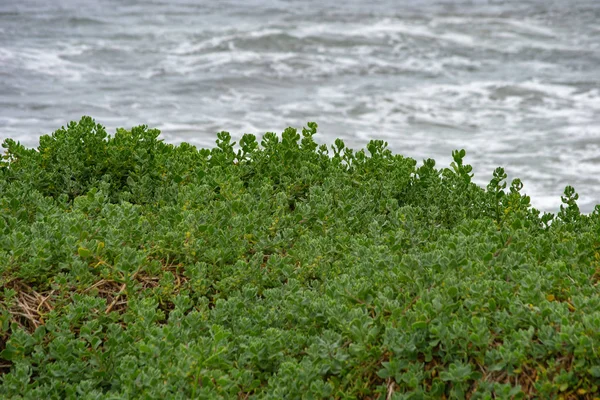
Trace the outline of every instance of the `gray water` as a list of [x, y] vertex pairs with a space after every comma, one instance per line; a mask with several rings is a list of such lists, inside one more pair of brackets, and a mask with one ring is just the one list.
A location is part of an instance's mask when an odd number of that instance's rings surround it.
[[144, 124], [161, 129], [164, 140], [175, 143], [185, 141], [204, 147], [213, 147], [217, 131], [228, 130], [237, 139], [244, 133], [281, 132], [286, 126], [303, 127], [309, 120], [319, 123], [318, 142], [331, 143], [339, 136], [351, 147], [362, 147], [371, 139], [385, 139], [393, 151], [418, 159], [435, 158], [439, 165], [449, 165], [452, 149], [465, 148], [478, 183], [487, 184], [495, 167], [504, 166], [510, 177], [520, 177], [536, 208], [556, 212], [564, 187], [570, 183], [580, 193], [579, 207], [588, 213], [600, 200], [600, 0], [443, 1], [439, 0], [292, 0], [240, 0], [236, 1], [136, 0], [0, 0], [0, 139], [11, 137], [34, 147], [40, 137], [83, 115], [91, 115], [112, 133], [117, 128]]

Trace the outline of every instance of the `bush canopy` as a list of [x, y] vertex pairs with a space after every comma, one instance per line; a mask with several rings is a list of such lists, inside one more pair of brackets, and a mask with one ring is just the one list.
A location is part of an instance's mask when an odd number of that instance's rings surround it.
[[311, 122], [300, 132], [289, 127], [281, 134], [245, 135], [235, 144], [227, 132], [218, 133], [214, 149], [198, 149], [188, 144], [172, 145], [159, 140], [159, 131], [142, 126], [108, 135], [92, 118], [86, 117], [42, 138], [37, 149], [29, 149], [10, 139], [4, 140], [0, 176], [0, 398], [15, 399], [124, 399], [253, 398], [419, 399], [600, 398], [600, 206], [590, 215], [580, 214], [574, 189], [567, 186], [556, 216], [533, 209], [518, 178], [507, 187], [505, 170], [497, 167], [486, 189], [472, 183], [472, 167], [464, 162], [465, 150], [455, 151], [449, 168], [438, 168], [430, 158], [418, 166], [415, 160], [391, 153], [384, 141], [372, 140], [363, 151], [349, 150], [339, 138], [330, 146], [315, 143], [317, 125]]

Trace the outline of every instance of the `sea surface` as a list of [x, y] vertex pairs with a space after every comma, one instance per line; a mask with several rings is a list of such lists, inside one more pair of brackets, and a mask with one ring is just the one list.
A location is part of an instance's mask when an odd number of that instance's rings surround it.
[[186, 141], [202, 147], [212, 147], [218, 131], [227, 130], [237, 139], [244, 133], [280, 132], [289, 125], [300, 128], [310, 120], [319, 123], [318, 142], [331, 143], [338, 137], [354, 148], [362, 147], [371, 139], [385, 139], [394, 152], [418, 159], [435, 158], [439, 167], [450, 164], [452, 149], [465, 148], [477, 182], [485, 186], [497, 166], [504, 166], [510, 178], [520, 177], [535, 207], [556, 213], [564, 187], [572, 184], [580, 195], [579, 206], [588, 213], [600, 202], [600, 0], [523, 0], [513, 1], [475, 0], [236, 0], [202, 1], [180, 0], [0, 0], [0, 139], [13, 138], [29, 146], [36, 146], [40, 136], [89, 114], [113, 133], [116, 128], [144, 124], [161, 129], [164, 140], [175, 143]]

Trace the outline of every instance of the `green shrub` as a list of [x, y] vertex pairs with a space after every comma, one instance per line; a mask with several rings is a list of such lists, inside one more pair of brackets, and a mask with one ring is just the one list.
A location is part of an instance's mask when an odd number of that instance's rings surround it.
[[600, 398], [600, 207], [589, 216], [580, 213], [574, 188], [566, 187], [560, 212], [556, 216], [533, 210], [518, 178], [507, 187], [505, 170], [498, 167], [486, 189], [474, 184], [464, 150], [454, 151], [451, 167], [437, 169], [434, 160], [417, 161], [393, 154], [383, 141], [371, 141], [363, 151], [349, 150], [339, 138], [331, 147], [315, 143], [316, 124], [310, 123], [300, 132], [288, 127], [281, 135], [243, 136], [237, 145], [226, 131], [219, 133], [213, 150], [162, 143], [158, 131], [143, 126], [109, 135], [88, 116], [40, 139], [39, 149], [28, 149], [8, 138], [0, 168], [0, 398], [275, 398], [378, 398], [387, 399]]

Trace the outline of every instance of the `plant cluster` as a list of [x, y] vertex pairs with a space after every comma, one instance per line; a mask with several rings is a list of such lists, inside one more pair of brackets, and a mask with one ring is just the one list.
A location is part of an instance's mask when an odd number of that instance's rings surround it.
[[177, 146], [161, 142], [158, 131], [142, 126], [108, 135], [93, 119], [86, 117], [40, 139], [39, 148], [30, 150], [10, 139], [5, 141], [0, 174], [0, 398], [52, 399], [323, 398], [401, 399], [600, 398], [600, 206], [591, 215], [580, 214], [574, 189], [567, 186], [559, 214], [543, 214], [532, 207], [518, 178], [507, 189], [506, 172], [498, 167], [486, 189], [472, 183], [472, 167], [464, 163], [465, 150], [454, 151], [451, 167], [438, 169], [432, 159], [418, 166], [415, 160], [391, 153], [384, 141], [371, 141], [363, 151], [348, 149], [340, 139], [330, 146], [315, 143], [317, 124], [311, 123], [300, 132], [288, 127], [280, 136], [268, 132], [261, 139], [246, 134], [235, 144], [227, 132], [219, 132], [215, 149], [198, 149], [186, 143]]

